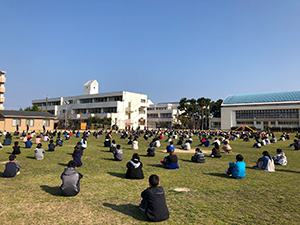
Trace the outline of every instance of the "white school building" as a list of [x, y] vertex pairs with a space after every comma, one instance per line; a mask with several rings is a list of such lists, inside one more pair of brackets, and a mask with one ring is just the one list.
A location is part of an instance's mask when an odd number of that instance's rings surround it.
[[39, 108], [55, 115], [59, 118], [64, 118], [66, 117], [74, 119], [86, 119], [92, 116], [105, 117], [112, 118], [112, 126], [115, 125], [120, 129], [125, 129], [125, 127], [130, 127], [135, 129], [139, 127], [142, 129], [146, 128], [147, 124], [147, 109], [152, 103], [145, 94], [135, 93], [124, 91], [104, 93], [98, 93], [98, 82], [95, 80], [90, 80], [84, 86], [84, 90], [83, 95], [67, 97], [62, 97], [45, 99], [33, 100], [31, 104], [36, 104]]
[[269, 128], [278, 130], [285, 129], [293, 130], [294, 129], [299, 129], [300, 120], [299, 116], [300, 102], [300, 91], [292, 91], [288, 92], [266, 93], [247, 94], [230, 95], [225, 98], [221, 107], [221, 129], [228, 130], [232, 127], [238, 127], [244, 124], [248, 125], [249, 127], [254, 126], [258, 130], [266, 130]]

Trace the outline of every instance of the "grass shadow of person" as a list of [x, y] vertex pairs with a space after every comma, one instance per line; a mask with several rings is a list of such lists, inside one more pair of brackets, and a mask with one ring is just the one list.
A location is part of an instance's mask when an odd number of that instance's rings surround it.
[[35, 159], [35, 157], [31, 156], [26, 156], [26, 158], [33, 159]]
[[101, 158], [108, 161], [117, 161], [113, 158]]
[[159, 168], [163, 168], [162, 164], [147, 164], [147, 166], [155, 167]]
[[69, 165], [65, 163], [58, 163], [58, 165], [66, 167]]
[[207, 175], [219, 177], [228, 179], [229, 178], [226, 173], [204, 173], [202, 174]]
[[193, 162], [190, 160], [182, 159], [178, 159], [185, 162]]
[[275, 171], [285, 172], [296, 173], [300, 173], [300, 171], [287, 170], [281, 169], [275, 169]]
[[139, 209], [137, 205], [129, 204], [118, 205], [109, 203], [103, 203], [103, 206], [106, 207], [110, 208], [114, 210], [122, 213], [126, 215], [130, 216], [139, 221], [147, 221], [147, 217], [146, 217], [145, 213], [140, 210]]
[[107, 172], [108, 174], [119, 178], [125, 179], [125, 173], [121, 173], [111, 172]]
[[68, 155], [72, 155], [74, 153], [65, 153]]
[[59, 186], [51, 187], [47, 185], [41, 185], [40, 188], [44, 191], [54, 196], [63, 196], [62, 193], [62, 192]]

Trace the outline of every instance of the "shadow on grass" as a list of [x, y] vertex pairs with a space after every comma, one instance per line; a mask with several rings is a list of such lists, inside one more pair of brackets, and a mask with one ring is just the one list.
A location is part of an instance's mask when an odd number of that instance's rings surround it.
[[147, 221], [147, 219], [144, 212], [140, 211], [137, 205], [129, 204], [117, 205], [109, 203], [103, 203], [103, 206], [110, 208], [116, 211], [120, 212], [124, 214], [132, 217], [137, 220], [142, 221]]
[[111, 161], [115, 161], [115, 159], [113, 158], [103, 158], [104, 160]]
[[294, 173], [300, 173], [299, 171], [288, 170], [280, 169], [275, 169], [275, 171], [285, 172]]
[[191, 160], [181, 159], [179, 160], [187, 162], [193, 162]]
[[4, 175], [1, 171], [0, 173], [0, 177], [4, 178]]
[[6, 153], [11, 155], [13, 153], [11, 152], [6, 152]]
[[229, 177], [224, 173], [203, 173], [204, 175], [208, 175], [213, 176], [225, 178], [227, 178], [225, 179], [231, 178]]
[[162, 168], [163, 170], [162, 164], [147, 164], [147, 166], [155, 167]]
[[111, 172], [107, 172], [108, 174], [116, 177], [125, 179], [125, 173], [121, 173]]
[[69, 165], [65, 163], [58, 163], [58, 165], [66, 167]]
[[26, 156], [26, 158], [33, 159], [35, 159], [35, 157], [31, 156]]
[[62, 193], [59, 186], [51, 187], [47, 185], [41, 185], [40, 188], [44, 191], [54, 196], [62, 196]]
[[65, 153], [68, 155], [72, 155], [74, 153]]

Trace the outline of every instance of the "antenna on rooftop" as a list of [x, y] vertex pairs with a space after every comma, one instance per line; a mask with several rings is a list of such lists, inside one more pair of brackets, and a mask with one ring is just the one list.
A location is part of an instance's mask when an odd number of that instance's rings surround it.
[[85, 83], [85, 66], [84, 68], [84, 85]]

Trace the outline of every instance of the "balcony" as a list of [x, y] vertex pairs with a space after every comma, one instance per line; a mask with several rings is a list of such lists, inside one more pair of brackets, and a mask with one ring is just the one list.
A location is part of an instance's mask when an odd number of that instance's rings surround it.
[[3, 93], [5, 92], [5, 87], [0, 87], [0, 92]]
[[4, 103], [5, 99], [5, 97], [0, 97], [0, 103]]
[[0, 77], [0, 83], [5, 83], [6, 82], [6, 78], [4, 77]]

